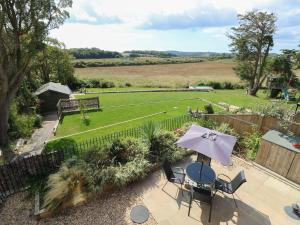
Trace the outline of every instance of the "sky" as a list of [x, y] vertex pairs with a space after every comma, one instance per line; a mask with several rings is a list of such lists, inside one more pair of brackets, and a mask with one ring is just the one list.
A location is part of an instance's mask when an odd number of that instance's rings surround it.
[[264, 11], [276, 13], [277, 19], [277, 29], [274, 39], [273, 53], [285, 48], [294, 49], [300, 44], [300, 0], [73, 0], [73, 5], [71, 9], [68, 9], [70, 16], [60, 28], [51, 31], [50, 35], [65, 43], [67, 48], [72, 48], [95, 47], [105, 50], [121, 51], [130, 50], [167, 50], [192, 51], [229, 52], [229, 40], [226, 34], [230, 31], [230, 27], [238, 25], [237, 14], [241, 14], [254, 9]]

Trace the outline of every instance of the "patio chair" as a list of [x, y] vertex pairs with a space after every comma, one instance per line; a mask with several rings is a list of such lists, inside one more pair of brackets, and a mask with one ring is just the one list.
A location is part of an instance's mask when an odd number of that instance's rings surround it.
[[198, 162], [202, 162], [207, 165], [210, 166], [211, 164], [211, 158], [207, 156], [200, 153], [199, 154], [198, 152], [196, 161]]
[[163, 192], [164, 190], [164, 188], [168, 182], [172, 183], [176, 185], [176, 184], [180, 184], [180, 188], [182, 192], [182, 196], [183, 194], [183, 190], [182, 185], [184, 184], [185, 180], [186, 173], [185, 175], [184, 170], [184, 169], [180, 167], [174, 167], [172, 170], [170, 163], [166, 160], [164, 160], [163, 165], [162, 165], [164, 173], [167, 179], [167, 181], [162, 188]]
[[[236, 207], [238, 207], [236, 201], [234, 197], [234, 194], [241, 185], [247, 181], [245, 177], [244, 171], [240, 171], [235, 178], [231, 180], [231, 178], [224, 174], [219, 174], [216, 180], [215, 181], [215, 187], [216, 191], [214, 195], [219, 191], [227, 193], [232, 195]], [[224, 179], [218, 178], [221, 176], [225, 177], [229, 180], [228, 181], [222, 180]]]
[[190, 212], [192, 207], [192, 204], [193, 200], [201, 203], [205, 203], [209, 205], [210, 209], [209, 210], [209, 218], [208, 222], [210, 223], [211, 219], [212, 207], [212, 202], [214, 195], [213, 195], [211, 190], [199, 188], [197, 187], [191, 187], [190, 192], [189, 208], [188, 212], [188, 216], [190, 216]]

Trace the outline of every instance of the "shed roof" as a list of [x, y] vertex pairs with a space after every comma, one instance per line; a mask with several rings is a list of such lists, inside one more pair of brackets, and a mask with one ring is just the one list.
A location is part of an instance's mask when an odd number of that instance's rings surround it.
[[62, 93], [70, 95], [72, 92], [68, 86], [67, 85], [63, 85], [59, 83], [50, 82], [48, 83], [47, 83], [43, 85], [33, 94], [38, 95], [39, 95], [49, 90], [56, 92]]

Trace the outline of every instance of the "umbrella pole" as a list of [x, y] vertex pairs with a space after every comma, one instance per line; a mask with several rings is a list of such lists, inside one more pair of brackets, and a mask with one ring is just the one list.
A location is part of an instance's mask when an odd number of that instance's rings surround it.
[[202, 162], [200, 172], [200, 182], [202, 177], [203, 161], [202, 160], [201, 164]]

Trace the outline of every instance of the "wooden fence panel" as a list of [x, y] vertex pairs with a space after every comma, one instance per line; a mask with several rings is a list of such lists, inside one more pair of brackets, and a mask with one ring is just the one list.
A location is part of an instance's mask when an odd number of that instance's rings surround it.
[[269, 152], [267, 160], [265, 164], [266, 167], [283, 176], [286, 177], [288, 173], [290, 167], [295, 156], [295, 152], [289, 151], [290, 150], [283, 151], [281, 146], [280, 146], [273, 144], [272, 144], [270, 152]]
[[28, 184], [28, 179], [38, 176], [43, 175], [47, 175], [56, 171], [64, 160], [64, 153], [61, 151], [57, 152], [54, 152], [43, 155], [36, 155], [26, 158], [19, 159], [4, 165], [0, 166], [0, 203], [4, 201], [6, 197], [23, 189], [27, 188]]
[[300, 171], [299, 173], [300, 169], [300, 154], [297, 154], [293, 160], [293, 162], [287, 175], [287, 178], [299, 184], [300, 184]]

